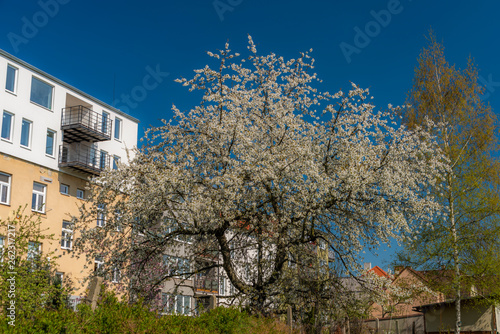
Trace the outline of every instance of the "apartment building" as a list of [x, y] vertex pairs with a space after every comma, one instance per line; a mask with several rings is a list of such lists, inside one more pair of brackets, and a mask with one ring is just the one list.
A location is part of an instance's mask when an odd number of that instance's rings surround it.
[[[52, 250], [59, 256], [58, 263], [61, 276], [71, 277], [77, 289], [74, 294], [81, 294], [85, 288], [81, 285], [87, 273], [84, 271], [85, 259], [72, 257], [73, 238], [77, 236], [71, 224], [71, 215], [78, 216], [78, 206], [85, 200], [87, 183], [90, 178], [97, 176], [106, 168], [115, 169], [121, 162], [126, 163], [126, 150], [137, 146], [138, 120], [42, 71], [0, 49], [0, 85], [5, 86], [0, 91], [0, 112], [2, 113], [0, 135], [0, 219], [4, 219], [19, 207], [27, 205], [28, 214], [33, 212], [40, 216], [44, 228], [48, 228], [48, 232], [58, 237], [57, 242], [38, 245], [33, 244], [34, 251], [44, 253]], [[5, 244], [5, 236], [0, 236], [0, 247]]]

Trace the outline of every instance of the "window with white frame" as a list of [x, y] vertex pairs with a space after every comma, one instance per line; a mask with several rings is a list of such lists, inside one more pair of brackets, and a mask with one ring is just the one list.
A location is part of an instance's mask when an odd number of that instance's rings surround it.
[[123, 224], [122, 214], [120, 210], [116, 210], [115, 213], [115, 218], [116, 230], [117, 232], [121, 232], [122, 230], [122, 222]]
[[106, 222], [106, 205], [104, 204], [98, 204], [97, 207], [97, 226], [102, 227], [104, 227]]
[[[179, 228], [188, 230], [189, 226], [189, 225], [184, 223], [180, 224], [174, 219], [168, 218], [164, 218], [164, 227], [166, 235], [176, 232]], [[174, 240], [188, 243], [192, 243], [192, 239], [193, 239], [191, 235], [183, 234], [179, 233], [174, 236]]]
[[57, 281], [59, 282], [62, 287], [63, 282], [64, 274], [63, 272], [56, 272], [55, 276], [56, 280]]
[[11, 179], [11, 175], [3, 173], [0, 172], [0, 203], [3, 204], [8, 205], [10, 202], [10, 193]]
[[76, 197], [79, 199], [84, 199], [84, 194], [85, 194], [84, 190], [80, 189], [77, 189], [76, 193]]
[[17, 81], [17, 77], [18, 69], [15, 67], [9, 64], [7, 67], [6, 84], [5, 89], [10, 92], [15, 93], [16, 93]]
[[225, 293], [226, 289], [226, 280], [224, 276], [220, 276], [219, 279], [219, 295], [223, 296], [223, 295], [227, 294]]
[[103, 111], [102, 114], [101, 132], [105, 134], [109, 133], [108, 132], [109, 113]]
[[48, 129], [47, 128], [46, 141], [46, 149], [45, 151], [46, 155], [51, 156], [53, 157], [55, 154], [55, 148], [56, 132], [52, 130]]
[[107, 154], [109, 154], [105, 151], [101, 150], [100, 153], [100, 160], [99, 167], [102, 171], [103, 170], [108, 166], [106, 166], [107, 160]]
[[71, 222], [67, 221], [63, 221], [62, 226], [61, 247], [63, 249], [71, 250], [72, 249], [73, 231], [73, 225]]
[[35, 182], [33, 184], [32, 201], [32, 205], [31, 207], [32, 211], [43, 213], [45, 212], [46, 185]]
[[174, 295], [167, 293], [162, 293], [162, 298], [163, 312], [170, 314], [191, 315], [191, 305], [192, 297], [183, 295]]
[[121, 277], [121, 272], [119, 268], [115, 267], [114, 266], [112, 273], [112, 282], [115, 283], [120, 283]]
[[41, 253], [41, 244], [38, 242], [29, 242], [28, 247], [27, 255], [27, 259], [31, 261], [36, 260], [38, 259]]
[[97, 256], [94, 261], [94, 272], [99, 272], [103, 270], [104, 268], [104, 262], [102, 258], [103, 257]]
[[167, 269], [167, 273], [170, 275], [175, 276], [179, 276], [183, 278], [186, 278], [186, 276], [191, 270], [190, 260], [185, 258], [177, 257], [168, 255], [164, 255], [163, 257], [165, 265]]
[[1, 134], [1, 138], [8, 141], [12, 141], [13, 128], [14, 120], [14, 116], [13, 114], [6, 111], [3, 112], [2, 123]]
[[113, 170], [117, 170], [118, 168], [119, 163], [120, 161], [120, 157], [115, 155], [113, 157], [113, 164], [112, 166]]
[[69, 195], [69, 186], [65, 184], [62, 184], [61, 182], [60, 187], [60, 193], [65, 195]]
[[29, 148], [31, 147], [31, 140], [32, 126], [32, 122], [26, 119], [23, 119], [22, 121], [20, 145], [24, 147]]
[[34, 103], [44, 107], [50, 110], [52, 109], [52, 101], [53, 87], [47, 83], [42, 81], [36, 77], [32, 77], [32, 83], [31, 88], [30, 101]]
[[116, 117], [115, 120], [114, 137], [115, 139], [120, 140], [121, 140], [121, 133], [122, 121], [121, 119]]
[[5, 238], [4, 236], [0, 236], [0, 262], [3, 262], [3, 259], [5, 247]]

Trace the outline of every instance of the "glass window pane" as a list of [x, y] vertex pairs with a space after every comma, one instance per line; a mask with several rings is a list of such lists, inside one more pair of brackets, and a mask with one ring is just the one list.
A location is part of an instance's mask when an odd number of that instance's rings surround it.
[[1, 193], [0, 202], [3, 203], [7, 203], [8, 187], [4, 185], [2, 185], [1, 188]]
[[15, 92], [15, 85], [16, 73], [17, 69], [9, 65], [7, 68], [7, 75], [6, 84], [6, 88], [8, 91]]
[[30, 141], [31, 122], [27, 121], [28, 120], [23, 120], [22, 122], [21, 141], [21, 145], [28, 147], [29, 147]]
[[35, 191], [44, 192], [44, 190], [45, 186], [41, 184], [35, 183], [34, 184], [33, 188]]
[[0, 173], [0, 182], [2, 182], [9, 183], [9, 179], [10, 177], [8, 175]]
[[61, 184], [60, 187], [60, 192], [63, 194], [68, 194], [69, 192], [69, 186], [64, 184]]
[[118, 164], [120, 160], [121, 159], [117, 156], [114, 156], [113, 159], [113, 170], [117, 170], [118, 168]]
[[37, 202], [36, 204], [37, 198], [37, 196], [34, 192], [32, 195], [32, 204], [31, 208], [32, 210], [36, 210], [37, 208]]
[[103, 112], [102, 115], [102, 121], [101, 130], [102, 132], [107, 134], [108, 133], [107, 128], [108, 130], [108, 117], [109, 115], [107, 113]]
[[181, 297], [184, 297], [179, 295], [177, 296], [176, 307], [176, 312], [179, 313], [184, 313], [182, 312], [183, 306], [183, 298]]
[[46, 154], [51, 156], [54, 155], [54, 146], [55, 134], [53, 131], [49, 130], [47, 130], [46, 145]]
[[32, 76], [31, 98], [30, 96], [31, 101], [44, 107], [51, 109], [52, 97], [52, 93], [53, 87], [46, 83]]
[[12, 120], [13, 116], [10, 114], [4, 111], [3, 116], [1, 133], [1, 137], [8, 140], [11, 140], [11, 136]]
[[105, 169], [106, 167], [107, 156], [107, 152], [103, 151], [101, 151], [100, 156], [100, 169]]
[[116, 139], [120, 139], [121, 124], [121, 120], [117, 118], [115, 120], [115, 127], [114, 136]]
[[184, 296], [184, 314], [189, 315], [191, 306], [190, 304], [191, 300], [191, 297], [187, 296]]

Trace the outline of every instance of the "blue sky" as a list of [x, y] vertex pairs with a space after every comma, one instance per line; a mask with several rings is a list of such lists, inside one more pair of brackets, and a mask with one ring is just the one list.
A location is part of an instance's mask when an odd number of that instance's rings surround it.
[[[233, 51], [246, 51], [247, 34], [251, 34], [260, 53], [274, 52], [285, 57], [296, 57], [300, 51], [314, 49], [313, 56], [316, 60], [316, 71], [323, 80], [322, 88], [331, 92], [350, 88], [350, 81], [370, 90], [377, 105], [402, 104], [410, 87], [417, 57], [426, 40], [425, 36], [431, 27], [444, 43], [447, 60], [463, 68], [469, 55], [474, 58], [480, 70], [481, 80], [487, 89], [486, 99], [495, 111], [500, 110], [500, 21], [498, 17], [500, 2], [494, 1], [355, 0], [347, 1], [319, 1], [207, 0], [161, 1], [25, 0], [0, 0], [0, 48], [86, 92], [110, 104], [114, 104], [140, 120], [140, 135], [148, 125], [159, 125], [162, 118], [169, 119], [173, 102], [182, 110], [196, 105], [199, 98], [172, 80], [182, 76], [191, 78], [193, 69], [205, 67], [209, 60], [205, 52], [221, 49], [228, 40]], [[379, 258], [367, 253], [366, 260], [387, 267], [392, 251], [381, 248]], [[150, 81], [146, 91], [143, 79], [152, 72], [157, 73], [157, 81]]]

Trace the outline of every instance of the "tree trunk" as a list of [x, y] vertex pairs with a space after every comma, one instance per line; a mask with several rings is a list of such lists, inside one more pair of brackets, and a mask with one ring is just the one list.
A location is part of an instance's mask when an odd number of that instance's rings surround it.
[[461, 318], [461, 289], [460, 270], [459, 266], [458, 241], [456, 225], [454, 207], [453, 196], [453, 192], [451, 193], [450, 208], [450, 218], [452, 230], [453, 244], [453, 255], [455, 275], [454, 280], [453, 278], [455, 289], [456, 294], [455, 303], [456, 317], [455, 330], [455, 334], [460, 334]]

